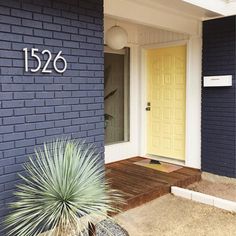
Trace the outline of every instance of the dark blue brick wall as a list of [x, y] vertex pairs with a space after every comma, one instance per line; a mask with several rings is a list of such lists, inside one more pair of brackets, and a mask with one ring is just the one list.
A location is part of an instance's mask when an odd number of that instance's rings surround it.
[[[11, 201], [11, 193], [18, 179], [17, 172], [22, 171], [22, 166], [28, 155], [32, 154], [35, 146], [41, 145], [42, 143], [55, 137], [61, 137], [82, 138], [94, 143], [103, 151], [103, 132], [103, 24], [103, 0], [9, 0], [0, 0], [0, 206], [0, 218], [4, 216], [6, 203]], [[61, 50], [68, 63], [68, 70], [63, 74], [54, 73], [50, 74], [43, 74], [39, 72], [35, 74], [24, 72], [23, 53], [22, 48], [31, 48], [35, 47], [40, 50], [47, 49], [53, 52], [53, 57]], [[31, 59], [28, 65], [35, 66], [35, 62]]]
[[235, 107], [235, 92], [236, 54], [235, 56], [236, 31], [235, 16], [206, 21], [203, 24], [203, 76], [220, 75], [233, 75], [233, 87], [206, 88], [202, 87], [202, 170], [216, 174], [232, 177], [236, 177], [235, 137], [235, 124], [236, 120]]

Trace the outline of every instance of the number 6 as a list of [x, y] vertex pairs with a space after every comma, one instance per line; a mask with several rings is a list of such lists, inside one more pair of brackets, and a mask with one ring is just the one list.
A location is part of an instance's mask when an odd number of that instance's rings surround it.
[[[61, 56], [62, 51], [59, 51], [59, 52], [55, 58], [53, 62], [54, 69], [59, 73], [63, 73], [67, 68], [67, 62], [65, 58]], [[62, 69], [58, 69], [57, 65], [57, 61], [59, 60], [62, 60], [64, 63], [64, 68]]]

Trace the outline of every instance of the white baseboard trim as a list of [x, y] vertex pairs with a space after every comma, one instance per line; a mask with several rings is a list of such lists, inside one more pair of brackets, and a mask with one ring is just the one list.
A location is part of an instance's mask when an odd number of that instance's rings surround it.
[[206, 194], [198, 192], [195, 192], [195, 191], [182, 188], [174, 186], [172, 186], [171, 189], [171, 193], [176, 196], [184, 198], [195, 201], [201, 203], [216, 207], [222, 209], [232, 212], [236, 212], [236, 202], [220, 198]]

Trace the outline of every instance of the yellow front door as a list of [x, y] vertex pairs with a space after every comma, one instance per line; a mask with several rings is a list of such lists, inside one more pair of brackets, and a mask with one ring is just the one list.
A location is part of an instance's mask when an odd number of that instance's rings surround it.
[[151, 154], [176, 159], [181, 160], [185, 160], [185, 123], [186, 101], [186, 46], [176, 46], [174, 47], [152, 49], [147, 51], [147, 74], [148, 79], [147, 106], [150, 106], [150, 111], [147, 111], [147, 132], [148, 130], [147, 139], [147, 148], [148, 154]]

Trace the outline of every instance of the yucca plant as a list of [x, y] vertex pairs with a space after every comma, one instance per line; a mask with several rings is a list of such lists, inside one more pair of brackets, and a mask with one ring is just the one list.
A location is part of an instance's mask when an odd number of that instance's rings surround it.
[[110, 188], [109, 184], [105, 178], [105, 172], [103, 162], [93, 145], [88, 146], [83, 142], [72, 140], [56, 140], [52, 142], [44, 144], [44, 147], [35, 151], [35, 158], [30, 157], [28, 162], [24, 165], [26, 171], [26, 175], [19, 175], [23, 182], [19, 184], [15, 193], [17, 199], [14, 203], [10, 204], [11, 212], [6, 219], [6, 223], [7, 235], [22, 236], [35, 236], [49, 229], [48, 235], [58, 236], [81, 235], [85, 232], [89, 224], [94, 222], [99, 218], [107, 217], [108, 212], [113, 212], [117, 210], [113, 206], [123, 202], [120, 193]]

